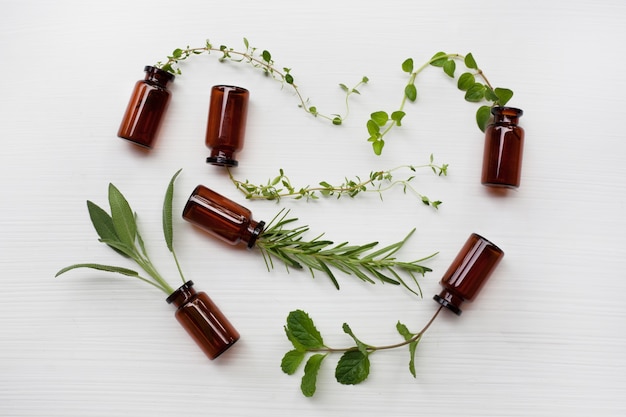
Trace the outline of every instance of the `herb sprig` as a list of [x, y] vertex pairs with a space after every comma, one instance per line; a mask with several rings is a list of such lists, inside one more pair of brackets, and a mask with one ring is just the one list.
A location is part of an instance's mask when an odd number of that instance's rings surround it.
[[411, 184], [416, 176], [411, 176], [404, 179], [395, 179], [395, 172], [401, 170], [408, 170], [414, 172], [422, 168], [431, 168], [434, 174], [441, 176], [447, 176], [448, 164], [436, 165], [432, 154], [428, 164], [418, 166], [410, 165], [405, 165], [384, 171], [371, 171], [366, 180], [359, 177], [352, 179], [345, 178], [344, 182], [338, 185], [332, 185], [326, 181], [319, 182], [318, 186], [295, 187], [282, 168], [279, 171], [279, 175], [267, 181], [266, 185], [259, 185], [252, 183], [248, 180], [242, 181], [234, 178], [232, 171], [228, 169], [229, 176], [235, 187], [245, 195], [246, 199], [255, 200], [274, 200], [278, 201], [284, 198], [315, 200], [320, 198], [333, 196], [337, 198], [344, 196], [353, 198], [362, 193], [379, 193], [381, 200], [383, 192], [398, 186], [403, 188], [405, 193], [409, 190], [416, 194], [422, 203], [436, 209], [442, 202], [438, 200], [433, 200], [417, 191]]
[[[432, 270], [420, 263], [431, 258], [437, 253], [412, 261], [400, 261], [394, 256], [403, 246], [416, 230], [414, 229], [402, 240], [374, 251], [379, 242], [372, 242], [362, 245], [350, 245], [347, 241], [336, 245], [332, 241], [322, 239], [323, 235], [318, 236], [311, 240], [304, 240], [303, 235], [310, 230], [308, 226], [287, 227], [299, 219], [287, 217], [289, 212], [282, 209], [256, 241], [256, 246], [261, 250], [268, 270], [274, 267], [274, 259], [278, 260], [285, 264], [287, 268], [302, 269], [308, 269], [314, 277], [316, 271], [321, 272], [328, 276], [336, 288], [341, 288], [332, 270], [336, 270], [349, 275], [353, 275], [365, 282], [372, 283], [379, 282], [403, 286], [411, 292], [421, 297], [421, 289], [416, 275], [423, 275]], [[401, 277], [401, 272], [405, 273], [417, 287], [416, 291]]]
[[317, 107], [309, 104], [310, 100], [304, 97], [295, 81], [291, 68], [277, 66], [269, 50], [261, 50], [250, 45], [248, 39], [243, 37], [244, 51], [239, 51], [225, 45], [214, 46], [208, 39], [203, 47], [195, 47], [177, 48], [168, 56], [166, 60], [157, 62], [156, 67], [175, 75], [183, 74], [178, 63], [196, 55], [218, 53], [220, 62], [228, 61], [248, 64], [253, 68], [261, 70], [268, 76], [284, 85], [290, 86], [297, 96], [300, 108], [312, 115], [329, 121], [335, 125], [341, 125], [348, 116], [349, 112], [349, 100], [352, 95], [360, 95], [359, 88], [369, 82], [368, 77], [364, 76], [352, 88], [341, 82], [339, 86], [345, 95], [345, 114], [325, 114], [319, 111]]
[[399, 320], [396, 325], [396, 330], [404, 340], [393, 344], [378, 346], [370, 345], [357, 338], [348, 324], [344, 323], [342, 327], [343, 331], [354, 340], [354, 345], [344, 348], [333, 348], [326, 345], [321, 334], [308, 314], [302, 310], [296, 310], [289, 313], [284, 329], [287, 337], [294, 348], [284, 355], [281, 361], [281, 368], [286, 374], [291, 375], [295, 374], [307, 357], [300, 386], [302, 394], [311, 398], [315, 393], [318, 373], [325, 359], [331, 354], [340, 353], [341, 355], [335, 369], [335, 378], [340, 384], [349, 385], [359, 384], [367, 379], [370, 373], [370, 357], [374, 352], [399, 348], [408, 346], [409, 352], [409, 372], [416, 378], [415, 357], [416, 349], [423, 336], [443, 308], [440, 307], [425, 326], [418, 333], [413, 333]]
[[[137, 224], [137, 213], [132, 210], [126, 198], [113, 184], [109, 184], [108, 197], [111, 215], [91, 201], [87, 201], [87, 205], [90, 219], [99, 237], [99, 241], [106, 244], [119, 254], [134, 261], [148, 276], [143, 276], [137, 271], [123, 267], [93, 263], [79, 263], [64, 268], [56, 273], [56, 277], [71, 270], [79, 268], [87, 268], [120, 274], [141, 280], [161, 290], [167, 294], [171, 294], [174, 290], [157, 270], [148, 253]], [[182, 170], [178, 170], [172, 177], [167, 188], [164, 200], [162, 221], [165, 242], [175, 261], [180, 277], [184, 283], [185, 279], [173, 245], [172, 205], [174, 192], [174, 182]]]
[[457, 66], [456, 61], [462, 61], [467, 69], [458, 77], [457, 88], [465, 93], [464, 97], [466, 101], [476, 103], [487, 101], [490, 105], [483, 105], [476, 111], [476, 122], [483, 133], [491, 117], [490, 109], [494, 106], [503, 106], [513, 97], [513, 91], [505, 88], [494, 88], [476, 62], [472, 54], [463, 55], [438, 52], [429, 60], [418, 68], [414, 68], [414, 59], [408, 58], [402, 64], [402, 70], [409, 75], [409, 79], [404, 88], [402, 99], [398, 109], [392, 112], [381, 110], [373, 112], [366, 124], [369, 136], [368, 141], [372, 143], [373, 150], [377, 155], [381, 155], [385, 142], [384, 137], [395, 127], [400, 127], [406, 114], [405, 109], [407, 102], [415, 102], [419, 94], [415, 85], [417, 76], [429, 66], [441, 67], [445, 74], [454, 79]]

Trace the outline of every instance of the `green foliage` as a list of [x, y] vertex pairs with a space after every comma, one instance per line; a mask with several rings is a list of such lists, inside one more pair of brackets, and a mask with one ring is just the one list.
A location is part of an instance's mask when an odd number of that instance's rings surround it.
[[[139, 279], [160, 289], [168, 295], [172, 293], [173, 289], [158, 272], [148, 255], [144, 243], [137, 226], [136, 216], [126, 198], [113, 184], [109, 184], [108, 193], [108, 199], [111, 215], [95, 203], [87, 200], [87, 206], [91, 222], [99, 237], [99, 241], [106, 244], [119, 254], [132, 260], [147, 273], [149, 277], [143, 277], [136, 271], [123, 267], [106, 265], [95, 263], [81, 263], [68, 266], [59, 270], [55, 277], [74, 269], [86, 268], [115, 273]], [[174, 190], [174, 181], [180, 173], [180, 169], [171, 179], [165, 196], [163, 210], [163, 229], [167, 246], [174, 256], [183, 282], [185, 281], [177, 261], [173, 245], [172, 208], [172, 202]]]
[[285, 332], [293, 347], [283, 357], [281, 361], [281, 368], [287, 375], [294, 375], [298, 370], [307, 357], [301, 384], [301, 392], [308, 397], [313, 396], [316, 390], [317, 377], [323, 361], [328, 355], [340, 353], [340, 357], [335, 368], [335, 378], [338, 383], [346, 385], [355, 385], [364, 381], [369, 377], [371, 364], [370, 357], [374, 352], [399, 348], [408, 346], [410, 358], [409, 365], [409, 372], [416, 377], [415, 362], [416, 348], [423, 335], [433, 322], [441, 310], [440, 307], [421, 331], [417, 333], [411, 333], [404, 324], [397, 322], [396, 329], [404, 340], [391, 345], [377, 346], [366, 344], [356, 337], [350, 326], [346, 322], [342, 326], [344, 333], [351, 337], [355, 345], [344, 348], [330, 348], [323, 343], [321, 334], [308, 314], [302, 310], [294, 310], [289, 313], [286, 321]]
[[[401, 187], [405, 193], [410, 191], [417, 195], [420, 200], [427, 205], [437, 209], [442, 202], [438, 200], [432, 200], [418, 192], [412, 185], [416, 177], [412, 174], [419, 169], [430, 168], [436, 176], [447, 176], [448, 164], [436, 165], [432, 154], [428, 164], [420, 165], [403, 165], [384, 171], [373, 171], [365, 178], [356, 177], [352, 179], [346, 177], [341, 184], [333, 185], [327, 181], [320, 181], [317, 186], [296, 187], [285, 173], [283, 169], [279, 169], [278, 175], [270, 179], [263, 185], [254, 184], [248, 180], [243, 181], [235, 179], [230, 169], [228, 170], [230, 178], [234, 185], [245, 195], [246, 199], [255, 200], [273, 200], [278, 201], [285, 198], [316, 200], [322, 197], [334, 197], [339, 198], [346, 196], [353, 198], [363, 193], [378, 193], [381, 199], [385, 191], [395, 187]], [[396, 179], [394, 175], [397, 170], [409, 171], [411, 175], [402, 179]], [[404, 114], [395, 113], [390, 116], [396, 119], [399, 124]]]
[[215, 47], [208, 39], [204, 46], [192, 48], [188, 46], [184, 48], [177, 48], [168, 56], [166, 60], [157, 62], [156, 67], [173, 74], [178, 75], [182, 74], [179, 64], [192, 56], [206, 54], [218, 53], [218, 59], [221, 63], [226, 61], [247, 64], [256, 69], [261, 70], [264, 74], [277, 81], [292, 88], [298, 99], [299, 105], [305, 112], [330, 122], [334, 125], [341, 125], [349, 113], [349, 98], [354, 94], [360, 94], [358, 88], [368, 83], [368, 77], [364, 76], [352, 89], [342, 83], [338, 85], [345, 95], [345, 114], [323, 114], [316, 107], [309, 104], [309, 99], [305, 99], [296, 83], [290, 68], [284, 67], [277, 67], [270, 51], [266, 50], [260, 51], [251, 45], [248, 39], [244, 37], [243, 42], [244, 50], [239, 50], [223, 45]]
[[[319, 235], [311, 240], [304, 240], [304, 234], [309, 231], [308, 226], [290, 227], [299, 219], [287, 217], [288, 211], [281, 210], [256, 241], [256, 245], [261, 251], [268, 269], [273, 268], [274, 260], [282, 261], [288, 269], [308, 269], [314, 278], [316, 271], [321, 272], [327, 276], [338, 290], [340, 287], [333, 270], [357, 277], [361, 281], [371, 283], [380, 282], [404, 287], [414, 294], [421, 296], [417, 275], [423, 275], [432, 270], [420, 264], [434, 255], [411, 261], [400, 261], [394, 256], [402, 247], [415, 231], [415, 228], [402, 240], [376, 250], [378, 242], [372, 242], [362, 245], [350, 245], [347, 241], [336, 245], [330, 240], [322, 239], [323, 235]], [[305, 346], [310, 346], [299, 336], [303, 333], [307, 334], [310, 329], [299, 329], [293, 337]], [[402, 273], [408, 276], [417, 289], [413, 289], [402, 277]], [[324, 343], [319, 339], [318, 345]]]

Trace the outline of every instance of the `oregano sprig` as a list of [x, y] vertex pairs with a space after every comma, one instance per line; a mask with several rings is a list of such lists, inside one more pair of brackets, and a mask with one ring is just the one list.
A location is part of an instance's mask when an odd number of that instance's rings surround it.
[[418, 333], [413, 333], [399, 320], [396, 325], [396, 330], [403, 339], [403, 341], [387, 345], [377, 346], [366, 343], [359, 339], [347, 323], [343, 323], [342, 330], [355, 342], [352, 346], [341, 348], [333, 348], [326, 345], [322, 336], [309, 315], [304, 310], [296, 310], [289, 313], [284, 327], [285, 333], [293, 348], [284, 355], [281, 361], [281, 368], [287, 375], [294, 375], [304, 361], [305, 365], [300, 387], [304, 396], [311, 397], [315, 394], [318, 373], [325, 359], [332, 354], [341, 354], [335, 369], [335, 380], [341, 384], [348, 385], [359, 384], [367, 379], [370, 373], [370, 357], [374, 352], [394, 349], [408, 346], [409, 352], [409, 372], [416, 378], [415, 357], [416, 349], [422, 337], [437, 317], [443, 307], [439, 307], [427, 324]]
[[[274, 259], [283, 262], [288, 269], [308, 269], [314, 278], [316, 271], [326, 274], [338, 290], [340, 286], [333, 270], [355, 276], [362, 281], [370, 283], [379, 282], [402, 286], [417, 295], [421, 296], [421, 289], [416, 277], [432, 270], [420, 264], [437, 253], [412, 261], [400, 261], [394, 256], [413, 234], [415, 229], [408, 233], [404, 239], [377, 250], [378, 242], [372, 242], [362, 245], [352, 245], [346, 242], [335, 245], [333, 241], [323, 239], [323, 234], [309, 240], [304, 240], [304, 234], [310, 230], [307, 225], [291, 227], [292, 223], [297, 222], [297, 218], [288, 217], [289, 210], [281, 210], [256, 240], [256, 245], [262, 253], [268, 270], [274, 268]], [[418, 289], [413, 289], [402, 276], [403, 274], [408, 276]]]
[[341, 82], [338, 86], [345, 94], [345, 115], [320, 113], [317, 107], [309, 104], [309, 99], [304, 97], [295, 81], [291, 68], [278, 66], [269, 51], [265, 49], [261, 50], [250, 45], [248, 39], [244, 37], [243, 42], [244, 49], [239, 51], [225, 45], [215, 46], [208, 39], [203, 47], [195, 47], [177, 48], [168, 56], [166, 60], [157, 62], [156, 67], [173, 74], [178, 75], [182, 74], [179, 63], [193, 56], [204, 54], [209, 55], [213, 53], [217, 54], [219, 62], [227, 61], [248, 64], [253, 68], [258, 69], [273, 79], [291, 87], [295, 93], [299, 102], [298, 106], [311, 115], [325, 119], [336, 125], [341, 125], [349, 113], [349, 98], [355, 94], [360, 95], [359, 88], [370, 80], [365, 76], [351, 88]]
[[406, 170], [413, 173], [422, 168], [430, 168], [436, 176], [447, 176], [448, 164], [436, 165], [432, 154], [428, 164], [420, 165], [404, 165], [383, 171], [373, 171], [364, 179], [357, 177], [350, 179], [346, 177], [343, 183], [335, 186], [326, 181], [320, 181], [317, 186], [310, 186], [296, 187], [281, 168], [277, 176], [268, 180], [263, 186], [252, 183], [248, 180], [242, 181], [235, 178], [230, 169], [228, 169], [229, 177], [238, 190], [242, 192], [247, 199], [254, 200], [274, 200], [278, 201], [285, 198], [316, 200], [322, 197], [338, 197], [347, 196], [353, 198], [362, 193], [376, 193], [383, 197], [383, 192], [395, 187], [402, 187], [405, 193], [410, 191], [417, 195], [423, 204], [437, 208], [442, 202], [438, 200], [433, 200], [417, 191], [411, 184], [416, 176], [412, 175], [403, 179], [395, 179], [395, 171]]
[[[110, 214], [93, 202], [87, 200], [87, 207], [91, 221], [99, 237], [99, 241], [109, 246], [119, 254], [134, 261], [148, 276], [143, 276], [135, 270], [123, 267], [93, 263], [85, 263], [75, 264], [64, 268], [57, 272], [56, 277], [71, 270], [79, 268], [86, 268], [115, 273], [139, 279], [161, 290], [167, 294], [171, 294], [174, 290], [157, 270], [148, 253], [137, 224], [137, 215], [131, 208], [126, 198], [113, 184], [109, 184], [108, 193], [108, 199], [111, 213]], [[184, 284], [185, 280], [173, 244], [173, 232], [172, 209], [175, 181], [182, 170], [178, 170], [169, 182], [164, 199], [162, 215], [164, 238], [167, 246], [174, 258], [180, 277]]]
[[414, 59], [408, 58], [402, 64], [402, 71], [410, 75], [404, 89], [401, 102], [397, 110], [390, 112], [381, 110], [373, 112], [366, 124], [369, 136], [368, 141], [372, 143], [373, 150], [377, 155], [381, 155], [385, 142], [384, 138], [393, 128], [402, 126], [402, 121], [406, 115], [405, 108], [407, 102], [416, 102], [418, 95], [416, 80], [417, 76], [429, 66], [440, 67], [451, 78], [455, 78], [455, 73], [457, 69], [457, 61], [462, 61], [466, 68], [459, 78], [457, 84], [458, 89], [465, 92], [464, 97], [466, 101], [476, 103], [486, 101], [491, 104], [481, 106], [476, 112], [476, 120], [480, 130], [484, 131], [491, 117], [490, 110], [492, 106], [503, 106], [512, 98], [513, 93], [510, 89], [502, 88], [494, 88], [476, 62], [472, 54], [463, 55], [438, 52], [429, 60], [418, 68], [414, 68]]

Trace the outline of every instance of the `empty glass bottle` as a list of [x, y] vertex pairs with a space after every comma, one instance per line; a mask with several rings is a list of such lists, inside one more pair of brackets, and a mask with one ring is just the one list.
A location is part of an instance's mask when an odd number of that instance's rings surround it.
[[146, 148], [152, 148], [152, 146], [170, 98], [170, 92], [167, 88], [167, 84], [175, 79], [173, 74], [152, 66], [147, 66], [143, 69], [146, 72], [144, 80], [140, 80], [136, 83], [118, 132], [119, 137], [126, 139]]
[[244, 142], [249, 96], [249, 91], [241, 87], [224, 85], [212, 86], [205, 144], [212, 151], [206, 161], [211, 164], [230, 167], [237, 166], [238, 162], [235, 158], [235, 153], [242, 149]]
[[524, 129], [517, 124], [523, 113], [520, 109], [509, 107], [495, 107], [491, 109], [494, 118], [493, 122], [486, 128], [481, 181], [483, 185], [495, 187], [518, 188], [520, 184], [524, 139]]
[[215, 359], [239, 340], [240, 335], [205, 292], [195, 292], [192, 281], [188, 281], [169, 296], [166, 300], [169, 304], [173, 304], [177, 309], [175, 315], [177, 320], [210, 359]]
[[460, 307], [464, 301], [472, 302], [504, 255], [503, 251], [494, 244], [481, 236], [473, 232], [468, 239], [442, 278], [440, 283], [444, 290], [433, 299], [459, 316], [462, 312]]
[[253, 247], [258, 236], [262, 233], [265, 223], [252, 220], [252, 214], [250, 210], [217, 193], [202, 185], [198, 185], [191, 194], [183, 210], [183, 218], [229, 244], [234, 245], [240, 242], [246, 243], [249, 249]]

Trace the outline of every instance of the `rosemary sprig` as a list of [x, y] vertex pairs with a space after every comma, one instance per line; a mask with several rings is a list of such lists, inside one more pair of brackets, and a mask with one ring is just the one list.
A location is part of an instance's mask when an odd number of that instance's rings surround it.
[[[422, 293], [416, 275], [423, 275], [432, 269], [419, 264], [437, 254], [412, 261], [400, 261], [394, 257], [416, 230], [409, 231], [404, 239], [377, 250], [378, 242], [372, 242], [362, 245], [350, 245], [347, 241], [336, 245], [332, 241], [322, 239], [323, 235], [319, 235], [311, 240], [304, 240], [303, 235], [310, 230], [308, 226], [288, 227], [299, 219], [287, 217], [289, 212], [283, 209], [278, 214], [268, 225], [266, 229], [256, 241], [256, 245], [261, 251], [268, 269], [274, 268], [273, 258], [282, 262], [289, 268], [302, 269], [308, 268], [313, 277], [316, 270], [327, 275], [337, 289], [341, 288], [332, 270], [355, 276], [361, 280], [372, 284], [377, 281], [394, 285], [401, 285], [413, 293], [421, 297]], [[415, 285], [417, 290], [413, 289], [400, 275], [403, 271]]]
[[267, 181], [266, 185], [259, 185], [252, 183], [248, 180], [242, 181], [235, 178], [229, 168], [228, 170], [229, 176], [235, 187], [243, 193], [247, 199], [256, 200], [279, 200], [283, 198], [314, 200], [323, 197], [335, 196], [339, 198], [345, 195], [353, 198], [362, 193], [367, 192], [379, 193], [381, 200], [383, 192], [398, 186], [402, 187], [405, 193], [409, 190], [418, 196], [423, 204], [437, 208], [442, 202], [438, 200], [433, 200], [417, 191], [410, 183], [414, 180], [416, 176], [410, 176], [404, 179], [395, 179], [394, 175], [397, 170], [407, 170], [414, 172], [421, 168], [431, 168], [434, 173], [439, 176], [447, 176], [448, 164], [438, 165], [434, 164], [434, 158], [431, 153], [429, 164], [417, 166], [411, 165], [404, 165], [385, 171], [374, 171], [370, 173], [367, 179], [362, 179], [358, 176], [354, 179], [345, 178], [344, 182], [339, 185], [332, 185], [328, 182], [322, 181], [316, 186], [295, 187], [282, 168], [279, 171], [279, 175]]

